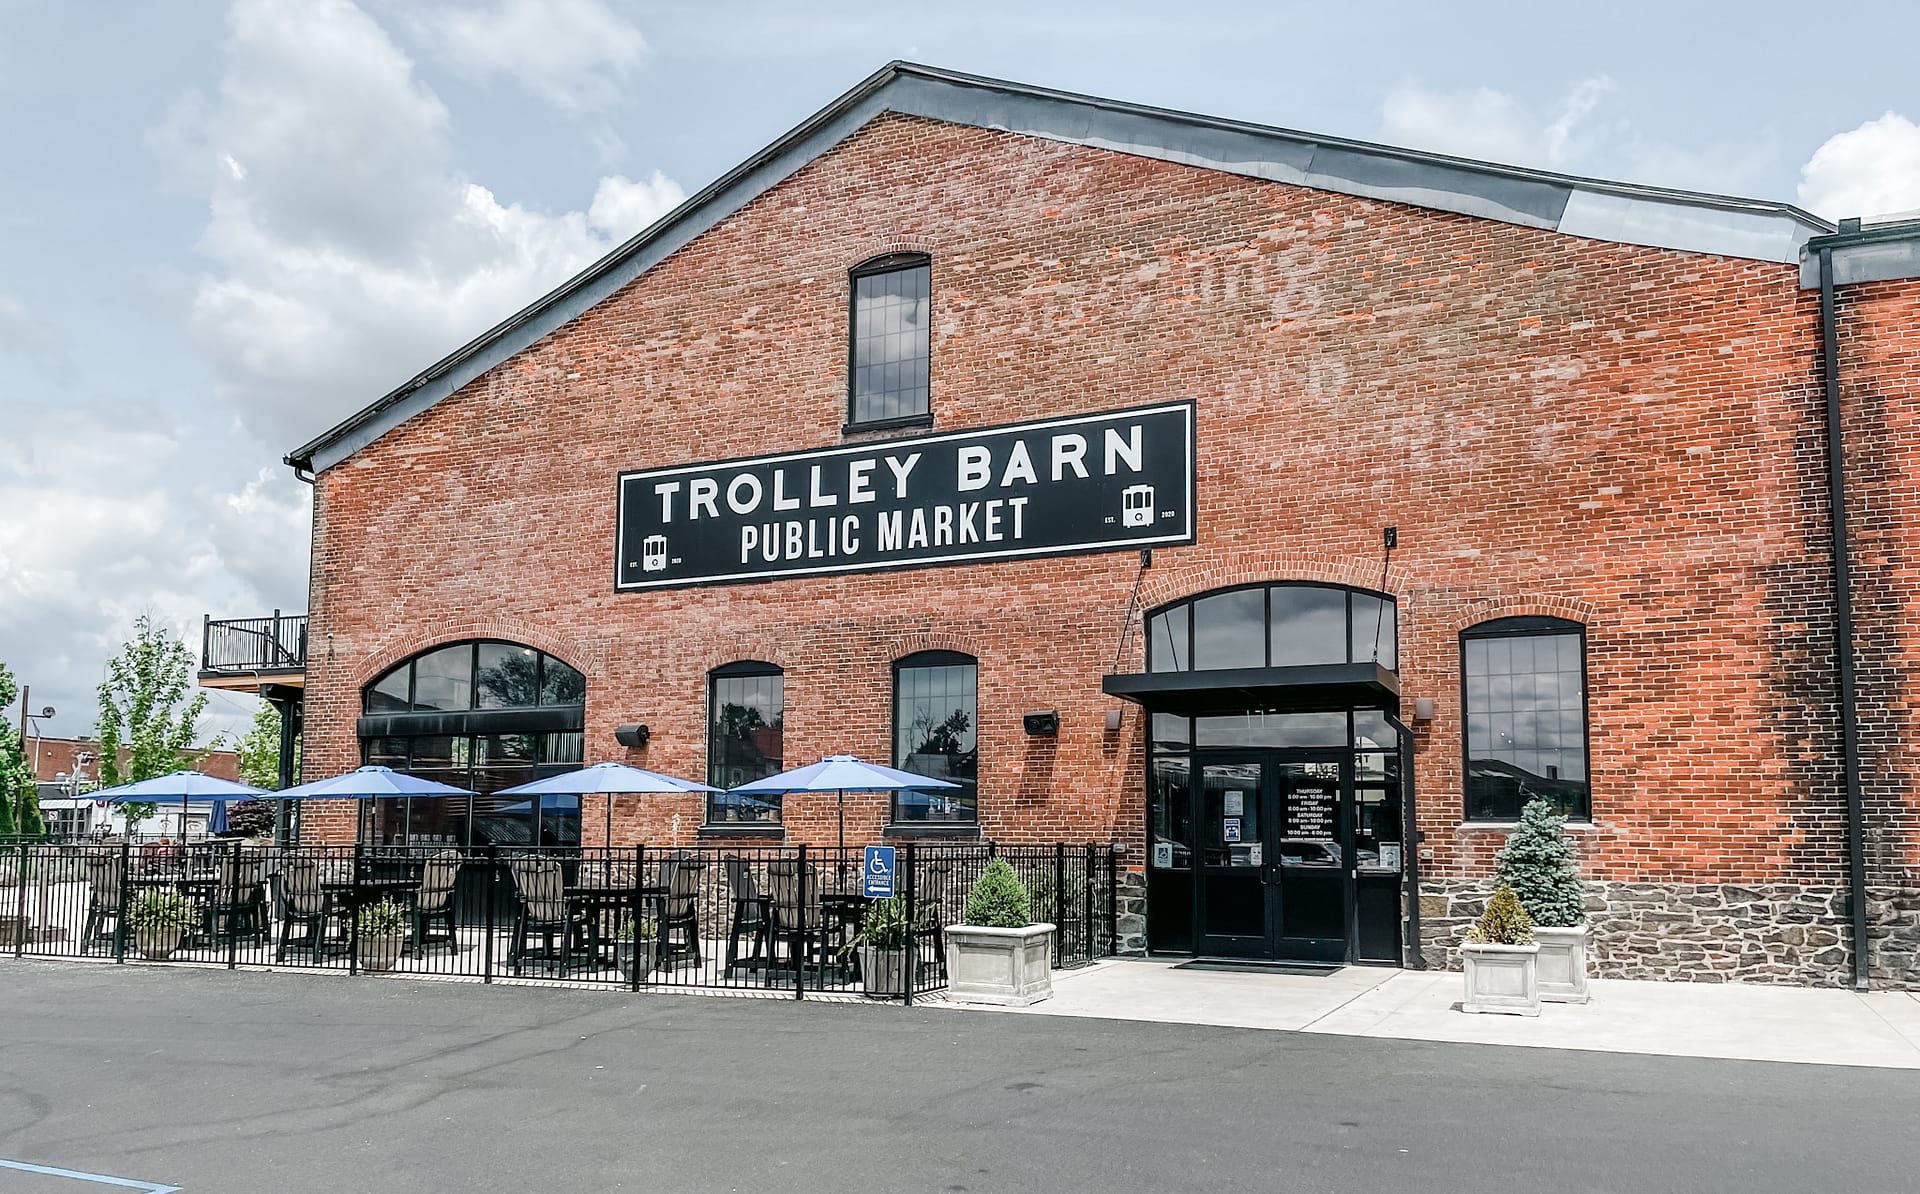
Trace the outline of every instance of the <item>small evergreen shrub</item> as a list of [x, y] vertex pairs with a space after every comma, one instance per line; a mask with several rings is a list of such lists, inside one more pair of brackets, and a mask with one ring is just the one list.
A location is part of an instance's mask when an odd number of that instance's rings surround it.
[[637, 938], [641, 940], [651, 940], [657, 938], [657, 923], [651, 918], [636, 918], [623, 921], [616, 930], [615, 939], [619, 942], [632, 942]]
[[967, 896], [965, 923], [971, 927], [1024, 928], [1032, 923], [1029, 892], [1005, 859], [995, 858], [987, 866]]
[[1534, 944], [1534, 924], [1512, 888], [1502, 885], [1497, 889], [1480, 918], [1469, 931], [1467, 941], [1472, 944], [1522, 945]]
[[156, 888], [143, 891], [132, 901], [127, 914], [127, 924], [136, 929], [161, 931], [172, 929], [184, 931], [193, 927], [197, 920], [195, 909], [187, 897], [176, 891]]
[[883, 950], [901, 950], [906, 948], [908, 937], [908, 923], [905, 898], [899, 897], [875, 899], [866, 910], [855, 943]]
[[1580, 878], [1574, 844], [1564, 835], [1565, 820], [1544, 799], [1534, 798], [1524, 808], [1521, 819], [1496, 859], [1495, 882], [1512, 890], [1536, 926], [1565, 927], [1579, 924], [1585, 919], [1584, 886]]

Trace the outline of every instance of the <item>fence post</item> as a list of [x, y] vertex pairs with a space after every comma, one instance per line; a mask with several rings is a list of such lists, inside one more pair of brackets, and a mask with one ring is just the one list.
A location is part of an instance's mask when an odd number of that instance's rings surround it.
[[363, 896], [361, 892], [363, 844], [357, 839], [353, 849], [352, 877], [349, 889], [350, 945], [349, 974], [355, 976], [358, 972], [358, 948], [360, 917]]
[[489, 984], [493, 982], [494, 970], [496, 926], [495, 914], [498, 874], [498, 846], [490, 844], [486, 847], [487, 877], [483, 890], [483, 898], [485, 935], [483, 941], [483, 981]]
[[1097, 860], [1094, 843], [1089, 842], [1086, 846], [1083, 867], [1084, 907], [1083, 928], [1083, 939], [1086, 955], [1086, 961], [1091, 962], [1098, 954], [1098, 937], [1095, 926], [1095, 902], [1094, 895]]
[[123, 964], [125, 960], [125, 932], [129, 908], [130, 886], [131, 847], [130, 838], [122, 842], [119, 875], [118, 915], [116, 915], [114, 957], [116, 964]]
[[1063, 940], [1067, 926], [1065, 914], [1065, 858], [1064, 843], [1056, 842], [1054, 854], [1054, 902], [1053, 917], [1055, 928], [1053, 935], [1053, 967], [1058, 968], [1062, 965], [1064, 954]]
[[[645, 844], [636, 844], [635, 849], [635, 869], [632, 920], [633, 941], [629, 955], [631, 989], [638, 992], [649, 968], [641, 965], [642, 930], [645, 917]], [[616, 930], [616, 957], [619, 949]], [[656, 920], [655, 933], [659, 933], [659, 926]], [[657, 939], [652, 949], [658, 949]]]
[[912, 1007], [914, 998], [918, 956], [916, 881], [916, 857], [915, 844], [911, 840], [905, 844], [904, 892], [907, 922], [906, 951], [904, 962], [904, 1006]]
[[1108, 937], [1108, 956], [1118, 956], [1117, 919], [1117, 856], [1110, 846], [1106, 852], [1107, 888], [1107, 898], [1106, 913]]
[[[228, 948], [227, 966], [230, 970], [237, 969], [238, 911], [240, 876], [240, 839], [236, 838], [230, 842], [229, 874], [230, 882], [226, 905]], [[215, 920], [217, 928], [218, 914], [216, 910]]]
[[806, 890], [809, 879], [806, 844], [798, 846], [798, 897], [796, 921], [790, 944], [795, 975], [794, 996], [796, 1000], [804, 1000], [804, 979], [806, 948], [806, 924], [810, 893]]
[[[23, 840], [19, 845], [19, 859], [16, 874], [16, 918], [14, 924], [16, 958], [23, 956], [28, 930], [26, 918], [29, 847]], [[12, 798], [5, 794], [0, 794], [0, 798]]]

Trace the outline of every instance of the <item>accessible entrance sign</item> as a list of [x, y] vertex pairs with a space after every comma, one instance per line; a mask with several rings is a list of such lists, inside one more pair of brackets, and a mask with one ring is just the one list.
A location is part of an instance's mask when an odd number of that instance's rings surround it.
[[1195, 462], [1194, 404], [1181, 403], [731, 461], [623, 473], [618, 486], [616, 588], [632, 590], [1095, 552], [1194, 542]]
[[868, 898], [890, 898], [896, 894], [895, 848], [890, 846], [867, 846], [865, 850], [865, 857], [863, 869], [863, 895]]

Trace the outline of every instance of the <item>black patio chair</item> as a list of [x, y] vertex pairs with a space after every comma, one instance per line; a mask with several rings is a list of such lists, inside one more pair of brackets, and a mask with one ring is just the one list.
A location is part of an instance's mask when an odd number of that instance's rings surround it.
[[221, 858], [217, 882], [209, 902], [209, 926], [216, 941], [247, 937], [264, 945], [268, 934], [266, 897], [262, 861], [258, 859], [238, 858], [229, 855]]
[[[276, 951], [276, 961], [284, 961], [289, 947], [304, 948], [317, 959], [327, 945], [344, 943], [346, 937], [328, 932], [343, 915], [343, 907], [323, 885], [321, 863], [312, 857], [302, 856], [287, 859], [281, 876], [282, 898], [285, 910], [280, 938]], [[305, 930], [299, 938], [293, 936], [296, 927]]]
[[[420, 885], [409, 908], [412, 947], [416, 954], [422, 952], [429, 944], [454, 943], [457, 939], [453, 893], [463, 856], [456, 850], [443, 849], [428, 858], [422, 869]], [[437, 924], [444, 926], [444, 935], [429, 933], [430, 927]]]
[[[728, 858], [726, 862], [729, 889], [732, 897], [733, 910], [726, 955], [726, 967], [729, 972], [744, 963], [764, 965], [768, 959], [770, 921], [765, 896], [759, 891], [750, 859]], [[750, 951], [743, 959], [739, 948], [744, 941]]]
[[[81, 939], [82, 952], [87, 952], [96, 944], [113, 942], [122, 911], [123, 881], [122, 853], [115, 849], [110, 852], [105, 851], [90, 853], [85, 861], [89, 886], [87, 915]], [[108, 920], [115, 922], [110, 930]]]
[[701, 886], [709, 864], [703, 859], [685, 855], [668, 859], [666, 881], [667, 892], [658, 927], [660, 965], [671, 968], [679, 957], [689, 957], [697, 968], [702, 960], [699, 924], [699, 899]]
[[774, 963], [789, 969], [809, 965], [820, 966], [824, 939], [821, 893], [817, 870], [810, 861], [803, 866], [797, 859], [780, 859], [768, 863], [767, 872], [770, 920], [770, 955]]
[[531, 937], [541, 938], [540, 956], [550, 962], [557, 959], [564, 965], [571, 960], [576, 944], [584, 935], [585, 924], [566, 897], [563, 868], [558, 860], [533, 858], [515, 858], [508, 861], [508, 869], [513, 882], [517, 904], [508, 960], [516, 976], [522, 973]]

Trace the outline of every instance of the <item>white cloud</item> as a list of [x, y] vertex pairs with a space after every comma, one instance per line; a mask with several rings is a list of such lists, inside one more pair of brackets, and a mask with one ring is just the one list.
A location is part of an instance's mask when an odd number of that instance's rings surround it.
[[1802, 207], [1829, 218], [1864, 217], [1871, 221], [1874, 217], [1910, 213], [1920, 206], [1920, 125], [1891, 110], [1879, 118], [1833, 136], [1823, 143], [1802, 167], [1797, 199]]
[[232, 404], [247, 427], [283, 450], [325, 429], [595, 260], [680, 199], [680, 186], [658, 174], [637, 183], [619, 175], [600, 180], [590, 209], [553, 215], [501, 200], [451, 164], [450, 115], [381, 26], [348, 0], [313, 0], [296, 5], [238, 0], [229, 26], [228, 65], [216, 100], [184, 103], [154, 139], [157, 149], [190, 172], [209, 197], [210, 217], [199, 246], [216, 267], [194, 289], [188, 323], [213, 369], [218, 396]]
[[648, 47], [639, 30], [600, 0], [500, 0], [490, 6], [444, 6], [419, 19], [416, 26], [425, 40], [455, 69], [483, 82], [497, 76], [510, 77], [550, 103], [565, 109], [593, 109], [614, 103], [620, 98], [622, 81], [645, 59]]
[[57, 326], [34, 312], [18, 297], [0, 289], [0, 352], [17, 354], [56, 379], [64, 382], [71, 379], [74, 371], [65, 336]]
[[1778, 151], [1770, 134], [1762, 132], [1744, 140], [1728, 140], [1687, 148], [1635, 128], [1631, 121], [1608, 115], [1606, 107], [1620, 89], [1611, 76], [1599, 75], [1575, 82], [1557, 99], [1545, 105], [1530, 103], [1508, 92], [1482, 87], [1447, 91], [1428, 88], [1413, 80], [1394, 87], [1381, 102], [1380, 138], [1388, 143], [1494, 162], [1590, 176], [1609, 177], [1669, 187], [1736, 193], [1751, 191]]

